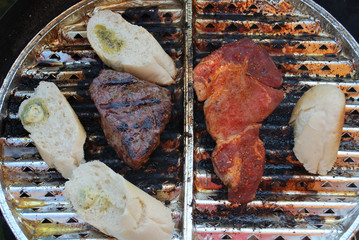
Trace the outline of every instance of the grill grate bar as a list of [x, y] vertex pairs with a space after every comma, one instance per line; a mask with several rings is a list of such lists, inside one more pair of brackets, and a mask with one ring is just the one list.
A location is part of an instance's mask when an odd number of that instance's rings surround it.
[[[313, 56], [330, 55], [338, 55], [341, 50], [340, 46], [332, 39], [324, 38], [315, 40], [314, 42], [311, 38], [307, 39], [302, 38], [295, 40], [292, 38], [285, 39], [285, 37], [280, 39], [274, 38], [268, 38], [262, 39], [257, 36], [245, 36], [249, 37], [263, 48], [272, 56], [288, 56], [288, 54], [299, 55]], [[215, 35], [213, 38], [203, 37], [204, 38], [198, 37], [195, 42], [196, 52], [201, 53], [206, 53], [211, 52], [217, 49], [223, 45], [234, 41], [238, 40], [238, 36], [234, 36], [227, 36], [224, 40], [220, 39], [215, 39]]]
[[[277, 35], [278, 33], [283, 34], [289, 34], [297, 36], [301, 36], [307, 34], [313, 34], [320, 35], [320, 23], [317, 21], [306, 20], [302, 21], [295, 21], [291, 22], [287, 21], [279, 21], [265, 22], [253, 21], [227, 20], [207, 19], [209, 18], [203, 19], [198, 18], [194, 25], [195, 29], [198, 33], [215, 32], [227, 33], [240, 31], [239, 32], [243, 33], [261, 35]], [[301, 29], [297, 28], [298, 25], [303, 26]]]
[[[326, 209], [330, 208], [347, 209], [351, 209], [357, 206], [357, 203], [349, 202], [335, 202], [321, 201], [315, 202], [309, 201], [305, 202], [305, 201], [301, 202], [283, 201], [265, 201], [267, 202], [259, 201], [253, 201], [248, 203], [246, 207], [256, 207], [267, 208], [281, 207], [288, 208], [288, 211], [292, 211], [291, 207], [293, 206], [298, 209], [299, 208], [313, 208]], [[212, 206], [213, 210], [216, 210], [218, 206], [222, 204], [227, 206], [232, 207], [238, 206], [226, 200], [210, 200], [196, 199], [196, 206]]]
[[250, 0], [246, 1], [240, 0], [235, 2], [228, 0], [221, 1], [205, 0], [197, 0], [193, 1], [195, 8], [196, 12], [199, 16], [200, 14], [223, 13], [232, 14], [234, 13], [246, 15], [254, 15], [258, 14], [267, 16], [270, 15], [287, 15], [289, 14], [299, 16], [309, 16], [298, 11], [294, 9], [294, 8], [290, 3], [282, 1], [280, 2], [274, 2], [268, 3], [268, 1], [258, 0]]
[[320, 240], [324, 237], [333, 236], [336, 232], [332, 229], [309, 229], [304, 226], [301, 228], [297, 228], [294, 230], [289, 228], [287, 229], [278, 229], [276, 228], [272, 229], [268, 227], [264, 229], [242, 228], [239, 230], [235, 228], [210, 227], [202, 226], [197, 226], [195, 231], [198, 238], [202, 238], [204, 239], [209, 236], [214, 240], [221, 240], [223, 236], [227, 234], [235, 239], [239, 238], [251, 240], [265, 239], [266, 240], [273, 239], [273, 236], [283, 236], [284, 239], [293, 240], [301, 240], [305, 239], [314, 240]]

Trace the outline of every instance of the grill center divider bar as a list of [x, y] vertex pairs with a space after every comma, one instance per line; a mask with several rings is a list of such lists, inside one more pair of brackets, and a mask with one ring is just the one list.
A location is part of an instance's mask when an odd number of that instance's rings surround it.
[[184, 148], [185, 152], [184, 173], [184, 188], [185, 194], [184, 194], [183, 233], [184, 240], [191, 240], [193, 237], [193, 218], [192, 216], [194, 200], [194, 191], [193, 187], [194, 181], [193, 182], [194, 174], [193, 170], [194, 164], [193, 160], [194, 158], [194, 138], [193, 123], [194, 119], [193, 112], [193, 100], [194, 96], [192, 72], [193, 66], [193, 50], [192, 27], [193, 21], [192, 14], [192, 0], [188, 0], [184, 3], [186, 8], [185, 15], [185, 68], [184, 95], [185, 115], [184, 119], [185, 123], [184, 136]]

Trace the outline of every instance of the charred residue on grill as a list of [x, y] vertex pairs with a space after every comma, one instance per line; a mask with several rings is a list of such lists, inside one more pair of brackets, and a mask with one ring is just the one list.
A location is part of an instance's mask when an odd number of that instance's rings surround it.
[[158, 14], [158, 7], [154, 6], [155, 7], [144, 7], [130, 8], [126, 9], [124, 13], [122, 15], [124, 19], [130, 22], [141, 25], [141, 23], [146, 23], [157, 24], [161, 22], [161, 21]]
[[[174, 20], [175, 16], [170, 12], [164, 13], [166, 14], [161, 15], [157, 6], [152, 7], [142, 7], [130, 8], [126, 9], [122, 16], [128, 21], [133, 23], [145, 27], [150, 26], [157, 30], [152, 32], [153, 36], [158, 40], [164, 41], [169, 40], [179, 40], [177, 33], [177, 28], [171, 25]], [[162, 26], [162, 30], [159, 28], [161, 24], [165, 24], [166, 26]]]
[[271, 227], [295, 227], [298, 223], [295, 216], [288, 211], [280, 211], [276, 208], [252, 207], [245, 205], [214, 205], [215, 210], [211, 211], [207, 209], [202, 210], [197, 207], [194, 211], [194, 222], [197, 224], [202, 224], [211, 225], [214, 223], [220, 222], [223, 226], [238, 228], [251, 228], [253, 229]]

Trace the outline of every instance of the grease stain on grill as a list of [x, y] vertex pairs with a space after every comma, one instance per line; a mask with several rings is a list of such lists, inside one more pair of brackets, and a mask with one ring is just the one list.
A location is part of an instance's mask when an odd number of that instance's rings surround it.
[[214, 224], [219, 222], [224, 225], [228, 227], [241, 228], [264, 228], [269, 226], [274, 227], [279, 227], [288, 226], [293, 227], [296, 225], [295, 220], [295, 216], [289, 212], [283, 211], [277, 212], [273, 212], [273, 208], [252, 207], [248, 208], [245, 203], [244, 205], [216, 205], [215, 210], [209, 211], [208, 209], [204, 209], [200, 210], [198, 208], [194, 210], [194, 220], [196, 224]]

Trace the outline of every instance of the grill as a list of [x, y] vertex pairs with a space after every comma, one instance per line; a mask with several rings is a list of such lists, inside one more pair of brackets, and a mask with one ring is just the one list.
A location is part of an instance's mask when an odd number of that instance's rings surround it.
[[[39, 81], [43, 80], [55, 82], [76, 112], [86, 131], [85, 160], [100, 160], [140, 188], [164, 202], [172, 211], [176, 227], [173, 239], [246, 239], [250, 240], [265, 239], [283, 240], [349, 239], [358, 226], [359, 150], [359, 89], [357, 69], [359, 54], [359, 46], [340, 24], [322, 9], [311, 1], [258, 0], [220, 1], [207, 0], [179, 1], [102, 1], [86, 0], [69, 9], [51, 22], [32, 40], [17, 59], [4, 82], [1, 92], [1, 150], [2, 165], [0, 203], [5, 217], [18, 239], [109, 239], [106, 235], [100, 233], [77, 216], [70, 203], [62, 194], [65, 179], [54, 169], [49, 168], [41, 159], [27, 132], [23, 129], [17, 115], [18, 108], [22, 100], [32, 94]], [[161, 136], [161, 145], [152, 155], [145, 167], [138, 171], [133, 171], [117, 158], [113, 149], [109, 147], [100, 126], [99, 115], [89, 95], [88, 88], [101, 69], [106, 67], [91, 48], [86, 38], [86, 23], [93, 12], [102, 9], [110, 9], [121, 13], [126, 20], [144, 27], [153, 34], [166, 51], [174, 60], [179, 71], [176, 77], [176, 84], [168, 87], [172, 94], [173, 109], [170, 122]], [[255, 200], [246, 205], [239, 205], [228, 203], [226, 188], [214, 173], [210, 157], [215, 143], [206, 131], [202, 103], [198, 102], [192, 88], [193, 82], [192, 70], [201, 59], [224, 44], [244, 37], [251, 38], [269, 52], [283, 76], [284, 100], [272, 114], [264, 121], [260, 131], [260, 137], [265, 144], [267, 161], [264, 174]], [[312, 86], [323, 83], [332, 84], [340, 88], [346, 95], [346, 115], [338, 158], [332, 171], [325, 176], [309, 175], [293, 155], [293, 131], [288, 125], [291, 112], [300, 96]]]

